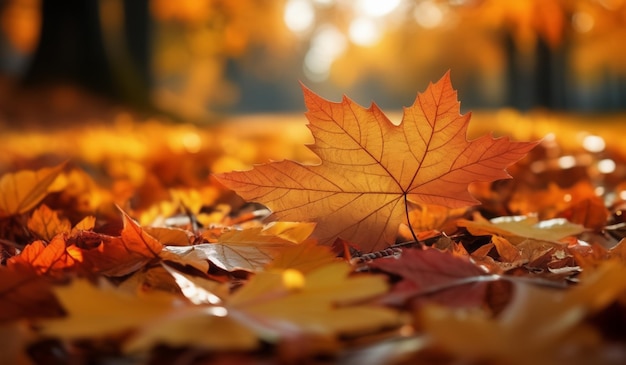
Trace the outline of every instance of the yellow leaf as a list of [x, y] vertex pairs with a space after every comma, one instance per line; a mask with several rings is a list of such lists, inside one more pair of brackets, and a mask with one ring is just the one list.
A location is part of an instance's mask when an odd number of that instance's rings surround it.
[[543, 221], [539, 221], [537, 217], [533, 215], [523, 216], [504, 216], [495, 218], [489, 221], [476, 214], [473, 221], [461, 219], [457, 221], [457, 225], [461, 227], [465, 227], [474, 235], [499, 235], [510, 239], [522, 237], [550, 241], [557, 241], [566, 237], [576, 235], [585, 231], [585, 227], [581, 225], [572, 223], [563, 218], [557, 218]]
[[88, 231], [92, 230], [95, 226], [95, 222], [96, 218], [93, 216], [86, 216], [73, 227], [71, 231], [71, 234], [75, 234], [79, 231]]
[[157, 345], [164, 344], [174, 347], [195, 347], [204, 349], [224, 351], [233, 350], [251, 350], [258, 346], [258, 340], [256, 334], [244, 325], [226, 316], [227, 312], [220, 307], [190, 307], [172, 314], [164, 320], [157, 320], [144, 328], [127, 342], [124, 347], [125, 353], [132, 353], [146, 351]]
[[147, 351], [154, 346], [164, 344], [175, 346], [197, 346], [202, 348], [226, 350], [231, 349], [251, 349], [257, 345], [256, 335], [241, 324], [225, 316], [227, 313], [223, 307], [205, 306], [192, 306], [181, 301], [174, 295], [159, 291], [133, 293], [107, 285], [95, 286], [84, 280], [75, 280], [70, 285], [53, 289], [67, 314], [65, 318], [40, 321], [38, 327], [43, 335], [68, 340], [77, 340], [85, 338], [103, 338], [114, 335], [131, 334], [121, 342], [125, 352]]
[[[251, 326], [263, 336], [283, 336], [288, 332], [305, 333], [327, 336], [373, 330], [386, 326], [398, 325], [401, 321], [398, 313], [390, 309], [368, 304], [354, 305], [360, 301], [382, 294], [389, 289], [384, 277], [371, 275], [350, 275], [352, 268], [346, 262], [337, 262], [322, 266], [307, 273], [296, 273], [296, 269], [289, 269], [285, 271], [273, 270], [257, 273], [250, 281], [226, 300], [224, 305], [233, 315]], [[294, 285], [295, 276], [298, 282]]]
[[262, 231], [264, 235], [273, 235], [292, 242], [297, 243], [303, 242], [306, 239], [313, 233], [315, 227], [315, 223], [305, 222], [272, 222], [265, 227]]
[[66, 164], [62, 164], [51, 168], [43, 168], [35, 171], [29, 170], [23, 170], [13, 173], [4, 174], [0, 180], [0, 217], [24, 213], [35, 207], [51, 191], [50, 188], [64, 168]]
[[46, 335], [64, 339], [76, 339], [89, 337], [98, 338], [131, 330], [147, 325], [175, 310], [184, 310], [182, 303], [173, 295], [162, 292], [152, 292], [135, 295], [121, 291], [109, 285], [98, 287], [94, 286], [85, 280], [75, 280], [70, 285], [58, 287], [53, 290], [67, 313], [67, 318], [47, 320], [40, 323], [42, 333]]
[[64, 218], [60, 218], [57, 211], [52, 211], [47, 205], [43, 204], [33, 212], [27, 223], [28, 228], [42, 239], [49, 241], [55, 236], [60, 233], [69, 233], [71, 229], [71, 225], [70, 221]]
[[306, 273], [323, 266], [338, 261], [335, 253], [327, 246], [319, 246], [315, 241], [311, 240], [283, 249], [279, 255], [268, 265], [267, 270], [278, 269], [278, 270], [297, 269], [298, 271]]

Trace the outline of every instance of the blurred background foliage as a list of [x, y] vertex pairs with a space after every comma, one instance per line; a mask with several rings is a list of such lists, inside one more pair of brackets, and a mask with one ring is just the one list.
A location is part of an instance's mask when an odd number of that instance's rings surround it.
[[212, 181], [210, 173], [246, 169], [254, 164], [286, 158], [315, 164], [319, 159], [303, 145], [313, 142], [303, 114], [305, 109], [298, 80], [325, 98], [338, 101], [344, 93], [364, 106], [375, 100], [393, 121], [400, 121], [401, 108], [412, 104], [417, 93], [451, 69], [452, 85], [458, 89], [463, 112], [474, 111], [468, 132], [469, 139], [491, 132], [518, 140], [543, 140], [526, 159], [508, 169], [515, 178], [473, 191], [488, 207], [512, 200], [514, 191], [551, 193], [562, 204], [578, 199], [570, 190], [581, 181], [610, 207], [626, 203], [626, 123], [626, 0], [63, 0], [0, 0], [0, 174], [67, 163], [67, 185], [61, 196], [86, 215], [96, 210], [118, 217], [114, 204], [139, 217], [186, 213], [182, 200], [201, 201], [204, 210], [227, 215], [230, 208], [244, 203]]
[[344, 92], [364, 106], [374, 100], [385, 109], [399, 109], [412, 103], [416, 93], [451, 69], [453, 85], [458, 88], [464, 109], [492, 109], [510, 107], [523, 111], [539, 108], [563, 111], [601, 112], [626, 109], [626, 0], [237, 0], [68, 0], [61, 3], [48, 0], [1, 0], [0, 5], [0, 110], [14, 120], [36, 113], [34, 104], [51, 114], [101, 105], [104, 111], [111, 102], [188, 121], [203, 122], [224, 114], [303, 111], [299, 80], [328, 99], [338, 100]]

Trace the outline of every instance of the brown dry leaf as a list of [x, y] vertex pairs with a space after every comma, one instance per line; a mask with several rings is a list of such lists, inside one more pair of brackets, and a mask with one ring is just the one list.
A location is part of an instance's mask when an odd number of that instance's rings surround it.
[[100, 239], [100, 244], [93, 248], [81, 248], [82, 258], [82, 266], [89, 269], [92, 273], [96, 273], [108, 276], [123, 276], [131, 273], [137, 270], [153, 260], [160, 260], [159, 254], [163, 248], [162, 244], [145, 232], [127, 214], [122, 211], [123, 227], [120, 237], [114, 237], [103, 235], [95, 235], [95, 238]]
[[49, 168], [43, 168], [35, 171], [31, 170], [23, 170], [13, 173], [7, 173], [0, 178], [0, 214], [0, 218], [13, 215], [27, 212], [36, 206], [50, 192], [54, 182], [65, 167], [64, 163], [55, 167]]
[[404, 118], [399, 125], [393, 124], [374, 103], [368, 110], [345, 97], [341, 103], [329, 102], [303, 87], [310, 128], [316, 143], [308, 147], [323, 161], [318, 165], [303, 165], [289, 160], [257, 166], [251, 171], [224, 173], [216, 176], [221, 183], [234, 190], [246, 200], [259, 202], [268, 206], [278, 221], [312, 221], [317, 223], [314, 235], [322, 244], [332, 244], [338, 237], [353, 242], [368, 252], [383, 248], [395, 241], [400, 223], [406, 220], [407, 204], [436, 204], [453, 208], [476, 204], [476, 200], [468, 192], [467, 185], [475, 181], [490, 181], [510, 177], [504, 169], [524, 156], [537, 143], [531, 142], [512, 142], [507, 138], [493, 138], [490, 134], [471, 141], [465, 140], [470, 115], [460, 115], [459, 104], [448, 73], [438, 82], [430, 85], [424, 93], [419, 94], [413, 106], [404, 109]]
[[59, 217], [59, 212], [51, 210], [47, 205], [43, 204], [33, 212], [27, 223], [28, 229], [35, 233], [42, 239], [49, 241], [58, 234], [63, 233], [69, 233], [71, 229], [71, 224], [69, 220], [65, 218]]
[[534, 287], [528, 284], [516, 282], [516, 290], [512, 301], [496, 319], [483, 311], [473, 311], [459, 310], [436, 306], [429, 306], [422, 309], [420, 315], [425, 331], [431, 335], [436, 344], [457, 358], [472, 361], [517, 364], [539, 364], [570, 363], [580, 356], [584, 359], [587, 351], [593, 350], [599, 343], [599, 335], [582, 324], [584, 319], [612, 303], [626, 288], [626, 281], [622, 280], [626, 272], [626, 266], [617, 262], [607, 261], [582, 281], [580, 285], [566, 291]]
[[556, 242], [541, 240], [531, 239], [527, 239], [516, 245], [516, 248], [519, 249], [523, 259], [523, 261], [531, 263], [552, 252], [559, 250], [564, 250], [564, 245]]
[[167, 246], [161, 257], [164, 259], [194, 266], [201, 269], [205, 272], [208, 270], [208, 261], [225, 270], [230, 271], [236, 270], [259, 271], [267, 265], [286, 248], [298, 244], [307, 238], [311, 233], [314, 227], [313, 223], [293, 223], [278, 222], [267, 227], [258, 227], [239, 230], [231, 230], [218, 237], [217, 242], [213, 243], [182, 247]]
[[495, 247], [499, 255], [500, 261], [509, 263], [513, 263], [520, 260], [522, 257], [522, 253], [520, 249], [512, 244], [506, 239], [502, 237], [493, 235], [491, 241]]

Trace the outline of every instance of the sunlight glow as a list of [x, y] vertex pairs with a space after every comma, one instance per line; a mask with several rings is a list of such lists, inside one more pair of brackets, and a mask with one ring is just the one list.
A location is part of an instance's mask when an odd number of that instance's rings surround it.
[[561, 169], [568, 169], [573, 167], [576, 166], [576, 160], [574, 156], [569, 155], [567, 156], [563, 156], [558, 159], [558, 164]]
[[619, 192], [619, 195], [620, 199], [625, 200], [626, 200], [626, 190], [623, 190]]
[[606, 144], [603, 138], [599, 136], [593, 135], [587, 135], [583, 140], [582, 144], [584, 149], [590, 152], [594, 153], [601, 152], [605, 149], [606, 145]]
[[413, 14], [416, 22], [421, 26], [428, 29], [434, 28], [438, 26], [442, 23], [444, 14], [440, 6], [435, 3], [436, 2], [426, 0], [420, 3], [415, 7]]
[[226, 317], [228, 314], [228, 310], [224, 307], [220, 306], [216, 306], [214, 307], [208, 307], [203, 310], [207, 312], [207, 314], [218, 317]]
[[369, 46], [373, 45], [380, 40], [382, 33], [380, 28], [378, 24], [371, 19], [363, 17], [364, 18], [358, 18], [354, 20], [350, 23], [349, 30], [349, 37], [350, 41], [357, 45], [364, 46]]
[[387, 15], [395, 10], [400, 4], [402, 0], [358, 0], [355, 5], [356, 10], [361, 13], [368, 16], [377, 17], [381, 17]]
[[286, 25], [290, 30], [296, 33], [303, 33], [310, 30], [315, 21], [315, 11], [311, 3], [307, 0], [289, 0], [285, 6], [283, 18]]
[[304, 71], [308, 78], [313, 81], [325, 81], [329, 76], [331, 67], [336, 58], [340, 56], [344, 51], [346, 47], [346, 40], [344, 36], [336, 27], [329, 25], [324, 25], [319, 28], [311, 41], [311, 46], [306, 55], [304, 61]]
[[605, 188], [601, 186], [599, 186], [594, 189], [594, 193], [595, 195], [600, 197], [604, 195], [605, 191]]
[[609, 174], [614, 172], [616, 168], [616, 163], [611, 159], [605, 159], [598, 161], [597, 166], [599, 172], [605, 174]]
[[197, 133], [191, 131], [186, 133], [182, 137], [182, 144], [185, 149], [188, 153], [198, 153], [202, 148], [202, 141], [200, 137]]

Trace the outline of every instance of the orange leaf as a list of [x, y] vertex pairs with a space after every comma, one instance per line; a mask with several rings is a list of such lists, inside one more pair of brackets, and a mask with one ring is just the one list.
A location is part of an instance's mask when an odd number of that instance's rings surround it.
[[505, 238], [493, 235], [491, 240], [499, 254], [500, 258], [502, 262], [512, 263], [517, 260], [521, 259], [522, 255], [520, 249], [512, 244]]
[[47, 245], [42, 241], [36, 241], [26, 246], [20, 255], [11, 259], [10, 262], [22, 262], [27, 263], [40, 274], [44, 274], [51, 273], [67, 269], [73, 267], [76, 263], [77, 259], [68, 253], [66, 249], [67, 244], [63, 235], [56, 235]]
[[577, 202], [558, 214], [558, 216], [568, 219], [570, 222], [580, 224], [586, 227], [599, 231], [607, 225], [607, 220], [609, 216], [609, 212], [605, 205], [603, 200], [601, 197], [594, 195]]
[[143, 230], [126, 213], [122, 212], [122, 216], [124, 227], [119, 237], [114, 237], [87, 231], [81, 233], [69, 239], [70, 243], [66, 253], [77, 261], [81, 261], [81, 268], [95, 274], [100, 274], [108, 276], [124, 276], [137, 270], [151, 261], [159, 258], [159, 254], [163, 248], [162, 244]]
[[159, 254], [163, 248], [163, 245], [147, 233], [129, 217], [126, 213], [122, 212], [123, 216], [123, 229], [120, 237], [113, 237], [101, 235], [101, 243], [96, 248], [82, 250], [82, 256], [84, 264], [90, 267], [93, 273], [99, 273], [108, 276], [124, 276], [137, 270], [149, 262], [155, 259], [159, 259]]
[[297, 245], [293, 245], [282, 250], [280, 256], [279, 254], [265, 270], [279, 269], [277, 270], [296, 269], [301, 272], [306, 273], [320, 267], [338, 261], [337, 257], [329, 247], [317, 245], [315, 241], [308, 240]]
[[13, 173], [4, 174], [0, 180], [0, 217], [24, 213], [35, 207], [50, 192], [50, 188], [58, 176], [64, 168], [66, 164], [61, 164], [52, 168], [44, 168], [35, 171], [29, 170], [23, 170]]
[[249, 171], [218, 174], [217, 179], [247, 200], [263, 203], [273, 210], [275, 219], [289, 221], [313, 221], [317, 223], [314, 235], [322, 244], [332, 244], [338, 237], [353, 242], [366, 251], [384, 248], [395, 240], [400, 223], [406, 220], [406, 202], [443, 205], [451, 208], [472, 205], [478, 203], [467, 191], [468, 184], [475, 181], [489, 181], [510, 177], [504, 169], [521, 158], [535, 146], [536, 142], [512, 142], [507, 138], [493, 138], [490, 134], [469, 142], [465, 139], [470, 116], [459, 114], [460, 108], [447, 73], [439, 82], [430, 85], [426, 91], [418, 96], [413, 106], [405, 108], [402, 122], [395, 126], [375, 104], [365, 109], [346, 97], [339, 103], [329, 102], [303, 87], [308, 111], [309, 126], [316, 143], [308, 147], [323, 160], [320, 165], [303, 165], [289, 160], [261, 165]]
[[33, 213], [27, 223], [28, 228], [35, 233], [41, 238], [48, 241], [52, 240], [53, 237], [60, 233], [70, 232], [71, 228], [71, 224], [70, 221], [64, 218], [60, 218], [57, 211], [51, 210], [47, 205], [43, 204], [37, 209]]

